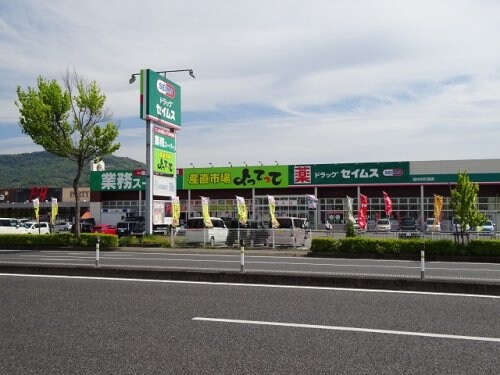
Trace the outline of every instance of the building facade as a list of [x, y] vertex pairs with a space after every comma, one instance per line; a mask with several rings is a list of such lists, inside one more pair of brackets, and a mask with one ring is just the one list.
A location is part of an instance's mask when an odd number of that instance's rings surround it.
[[[459, 171], [467, 172], [471, 180], [479, 184], [479, 210], [496, 223], [500, 217], [500, 159], [482, 159], [484, 160], [407, 161], [372, 163], [318, 164], [258, 166], [241, 166], [179, 169], [175, 187], [181, 203], [181, 221], [191, 217], [201, 215], [201, 197], [208, 197], [211, 216], [226, 218], [237, 218], [236, 196], [245, 197], [250, 218], [269, 222], [268, 196], [274, 196], [276, 203], [276, 215], [308, 218], [312, 229], [323, 229], [327, 220], [339, 228], [343, 228], [348, 214], [348, 197], [353, 199], [354, 215], [357, 211], [360, 194], [368, 197], [367, 217], [369, 228], [380, 218], [385, 217], [384, 191], [390, 196], [392, 203], [391, 221], [396, 225], [401, 217], [412, 216], [422, 226], [425, 219], [434, 215], [434, 196], [443, 196], [443, 208], [440, 219], [445, 231], [453, 215], [449, 205], [450, 191], [455, 185]], [[134, 175], [134, 171], [96, 171], [91, 173], [90, 210], [98, 222], [105, 217], [142, 215], [145, 211], [145, 176]], [[169, 201], [157, 200], [157, 213], [166, 221], [171, 212]], [[317, 197], [317, 204], [312, 208], [308, 194]]]

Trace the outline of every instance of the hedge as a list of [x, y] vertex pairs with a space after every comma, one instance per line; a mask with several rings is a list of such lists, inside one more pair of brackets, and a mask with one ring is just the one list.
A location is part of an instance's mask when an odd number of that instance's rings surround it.
[[98, 236], [99, 238], [101, 250], [102, 249], [118, 247], [118, 237], [115, 235], [103, 234], [81, 233], [78, 240], [75, 235], [68, 233], [58, 233], [56, 234], [37, 235], [27, 234], [4, 234], [0, 235], [0, 248], [32, 248], [43, 247], [47, 248], [52, 247], [71, 247], [86, 248], [90, 247], [95, 248]]
[[321, 238], [312, 239], [310, 255], [378, 255], [396, 257], [414, 257], [419, 256], [421, 250], [425, 245], [425, 252], [426, 256], [448, 256], [452, 257], [463, 256], [487, 256], [500, 257], [500, 240], [473, 240], [469, 243], [464, 245], [458, 244], [451, 240], [391, 239], [382, 239], [362, 238], [357, 237], [341, 239]]

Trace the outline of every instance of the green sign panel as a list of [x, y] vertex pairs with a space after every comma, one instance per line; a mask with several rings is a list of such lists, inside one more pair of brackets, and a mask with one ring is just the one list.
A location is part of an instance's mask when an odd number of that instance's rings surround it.
[[208, 168], [202, 168], [184, 169], [182, 188], [186, 190], [203, 189], [240, 189], [263, 188], [282, 188], [288, 186], [288, 166], [250, 166], [246, 167]]
[[409, 162], [394, 162], [392, 163], [360, 163], [338, 164], [323, 164], [301, 165], [290, 166], [289, 179], [289, 185], [299, 186], [302, 185], [332, 185], [339, 184], [352, 185], [386, 183], [410, 183], [409, 166]]
[[140, 117], [145, 120], [150, 120], [158, 124], [175, 129], [180, 129], [181, 125], [181, 87], [173, 82], [167, 79], [161, 75], [149, 69], [141, 70], [141, 96]]
[[114, 171], [94, 171], [90, 173], [90, 191], [134, 191], [145, 190], [146, 181], [146, 177], [142, 175], [136, 175], [131, 171], [127, 170], [123, 171], [116, 170]]
[[175, 134], [169, 130], [155, 125], [153, 128], [154, 133], [153, 148], [153, 171], [156, 173], [170, 175], [174, 175], [176, 170], [176, 143]]

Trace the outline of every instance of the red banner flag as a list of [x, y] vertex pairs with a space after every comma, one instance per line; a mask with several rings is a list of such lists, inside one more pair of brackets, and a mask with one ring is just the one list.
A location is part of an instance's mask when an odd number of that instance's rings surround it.
[[383, 192], [384, 199], [385, 205], [385, 212], [387, 217], [390, 217], [392, 214], [392, 201], [388, 194], [385, 192]]
[[366, 195], [360, 194], [360, 203], [358, 209], [358, 223], [361, 230], [366, 230], [367, 226], [367, 215], [368, 199]]

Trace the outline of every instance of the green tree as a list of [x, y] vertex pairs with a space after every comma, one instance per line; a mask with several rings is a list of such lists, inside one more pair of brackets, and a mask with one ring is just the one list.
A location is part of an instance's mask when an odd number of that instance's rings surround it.
[[104, 106], [106, 97], [102, 92], [95, 81], [89, 82], [79, 78], [76, 72], [71, 73], [67, 70], [63, 77], [63, 86], [59, 85], [55, 80], [47, 80], [39, 75], [36, 88], [28, 87], [27, 91], [22, 90], [20, 86], [16, 87], [18, 99], [15, 103], [20, 113], [19, 123], [23, 133], [29, 135], [35, 143], [41, 146], [47, 151], [57, 156], [69, 159], [76, 164], [76, 173], [72, 183], [75, 195], [75, 214], [76, 236], [80, 235], [80, 208], [78, 191], [80, 179], [83, 170], [93, 160], [97, 160], [118, 150], [121, 145], [115, 141], [118, 135], [118, 126], [110, 120], [112, 116]]
[[354, 227], [354, 223], [351, 221], [349, 219], [346, 225], [346, 237], [356, 237], [356, 231]]
[[486, 220], [486, 216], [478, 211], [478, 199], [479, 185], [470, 181], [470, 179], [466, 171], [462, 172], [459, 171], [457, 179], [457, 184], [455, 188], [451, 190], [451, 196], [450, 207], [452, 208], [454, 217], [460, 225], [459, 234], [463, 245], [464, 243], [464, 236], [467, 228], [474, 228], [478, 226], [483, 225]]

